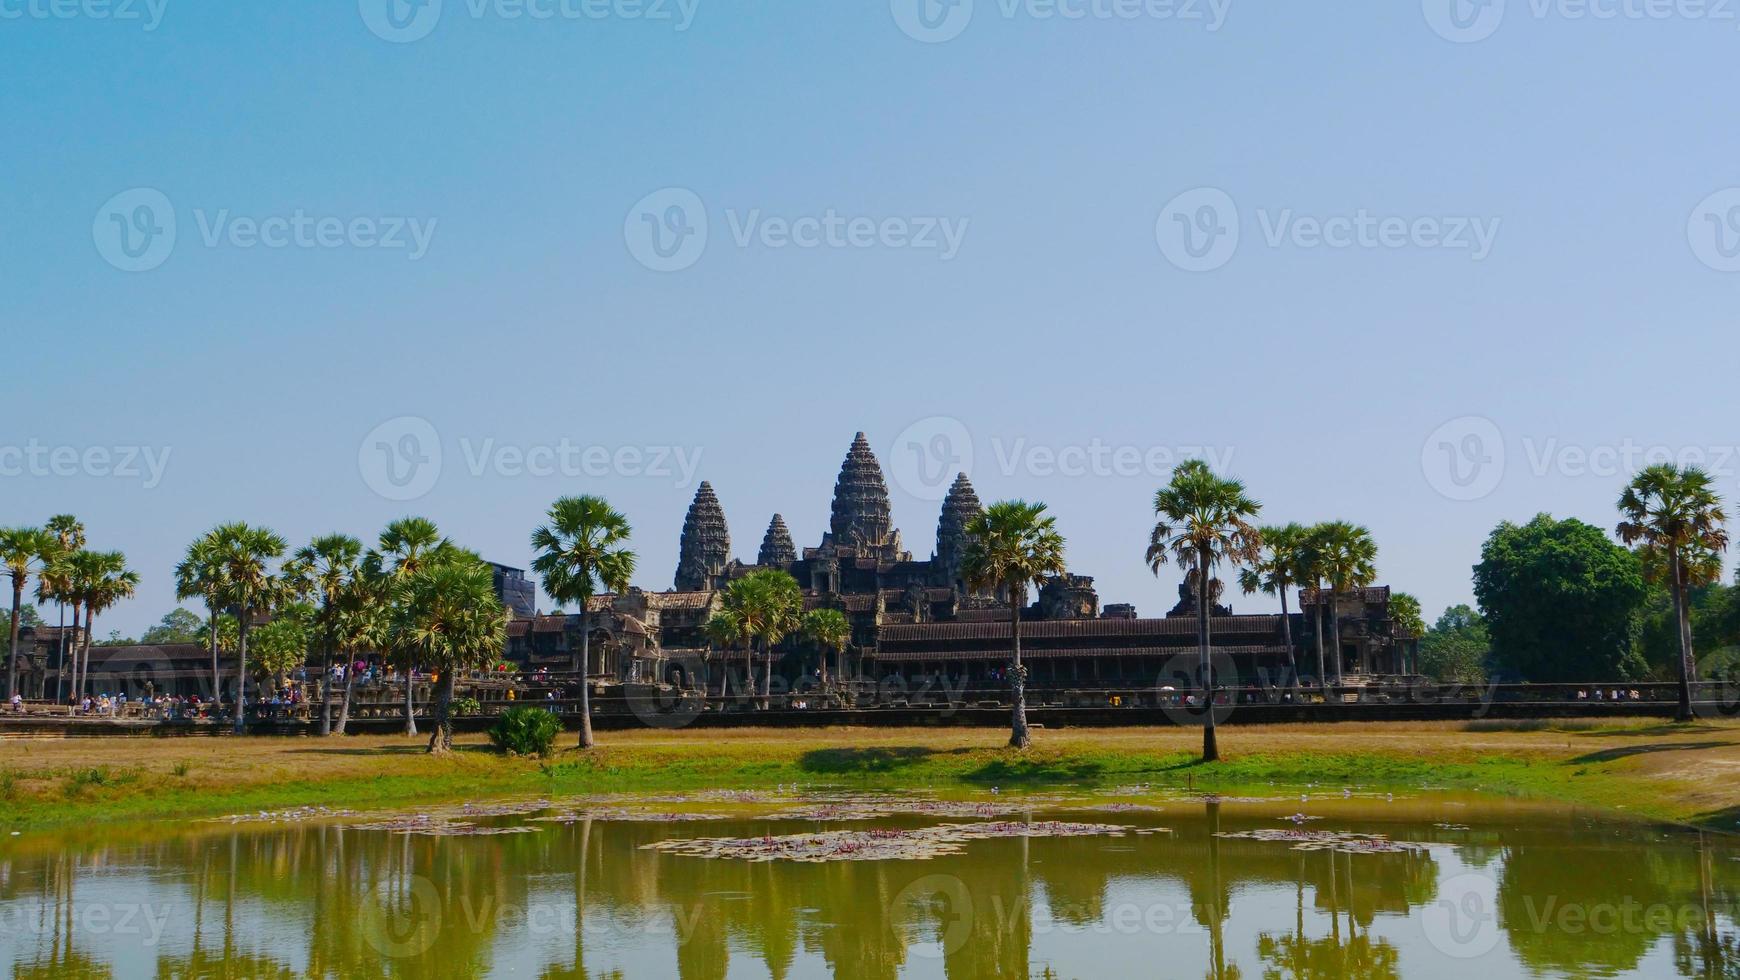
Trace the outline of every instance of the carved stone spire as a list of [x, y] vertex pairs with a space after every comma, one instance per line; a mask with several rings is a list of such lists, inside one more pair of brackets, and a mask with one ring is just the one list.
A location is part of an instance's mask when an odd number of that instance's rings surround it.
[[679, 562], [675, 578], [675, 590], [680, 591], [699, 591], [716, 588], [730, 560], [730, 537], [723, 510], [711, 484], [703, 480], [687, 513], [681, 535]]
[[937, 532], [935, 562], [944, 571], [946, 585], [960, 584], [962, 558], [965, 542], [965, 526], [972, 517], [982, 511], [982, 504], [967, 476], [963, 473], [957, 475], [943, 502]]
[[832, 504], [830, 528], [834, 545], [855, 548], [865, 553], [891, 557], [900, 550], [899, 536], [892, 523], [890, 499], [882, 471], [864, 433], [858, 432], [846, 457], [836, 483]]
[[775, 513], [768, 528], [761, 545], [757, 564], [761, 566], [778, 566], [789, 565], [797, 561], [796, 549], [790, 533], [781, 515]]

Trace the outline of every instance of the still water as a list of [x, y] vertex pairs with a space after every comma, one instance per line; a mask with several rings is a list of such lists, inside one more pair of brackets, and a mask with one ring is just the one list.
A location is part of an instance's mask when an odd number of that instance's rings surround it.
[[401, 814], [298, 813], [24, 835], [0, 841], [0, 967], [16, 977], [462, 977], [1315, 977], [1740, 976], [1740, 850], [1732, 839], [1553, 805], [1444, 793], [1352, 793], [1272, 788], [1219, 798], [1123, 787], [953, 799], [818, 792], [527, 801]]

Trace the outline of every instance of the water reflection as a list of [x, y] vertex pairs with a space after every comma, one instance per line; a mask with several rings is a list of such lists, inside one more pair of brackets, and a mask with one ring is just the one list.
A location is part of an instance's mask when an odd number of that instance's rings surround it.
[[[0, 959], [16, 977], [405, 977], [521, 974], [552, 978], [734, 975], [953, 978], [1154, 974], [1223, 978], [1580, 975], [1740, 977], [1735, 915], [1740, 853], [1725, 839], [1507, 802], [1435, 797], [1413, 801], [1351, 800], [1313, 806], [1311, 829], [1374, 833], [1433, 846], [1377, 853], [1293, 849], [1286, 843], [1218, 835], [1278, 827], [1297, 804], [1167, 803], [1162, 813], [1042, 814], [1171, 831], [1126, 836], [980, 840], [935, 861], [798, 863], [709, 860], [641, 849], [672, 837], [790, 835], [825, 825], [747, 818], [705, 823], [614, 822], [536, 823], [531, 833], [476, 837], [413, 836], [311, 824], [281, 828], [188, 824], [14, 839], [0, 850]], [[936, 822], [909, 817], [828, 826], [901, 828]]]

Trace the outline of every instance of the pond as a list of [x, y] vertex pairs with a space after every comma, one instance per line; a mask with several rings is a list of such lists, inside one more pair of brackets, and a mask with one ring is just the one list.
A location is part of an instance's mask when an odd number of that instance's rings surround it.
[[1441, 792], [1268, 787], [1219, 797], [1134, 786], [947, 797], [816, 789], [500, 802], [395, 813], [307, 811], [23, 835], [0, 841], [0, 966], [18, 977], [369, 976], [690, 977], [1317, 977], [1740, 976], [1740, 848], [1733, 839], [1560, 805]]

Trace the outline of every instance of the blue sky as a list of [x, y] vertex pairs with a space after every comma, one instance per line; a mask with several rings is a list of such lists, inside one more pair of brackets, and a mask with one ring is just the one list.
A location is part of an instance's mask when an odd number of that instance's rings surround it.
[[[633, 519], [645, 588], [668, 588], [693, 478], [714, 483], [746, 561], [777, 510], [805, 546], [825, 530], [832, 481], [854, 431], [866, 430], [890, 472], [896, 517], [913, 552], [930, 553], [943, 464], [967, 460], [981, 496], [1045, 499], [1058, 514], [1075, 570], [1097, 577], [1102, 598], [1160, 614], [1174, 594], [1141, 564], [1153, 493], [1169, 460], [1204, 449], [1249, 484], [1273, 520], [1356, 519], [1375, 531], [1383, 581], [1421, 595], [1429, 615], [1470, 597], [1469, 570], [1493, 524], [1545, 510], [1610, 527], [1625, 468], [1649, 449], [1713, 467], [1731, 499], [1740, 488], [1734, 371], [1740, 280], [1740, 137], [1723, 107], [1740, 73], [1740, 4], [1584, 7], [1516, 0], [1447, 20], [1441, 1], [1116, 3], [999, 0], [930, 10], [937, 34], [914, 27], [917, 1], [559, 3], [453, 0], [387, 20], [386, 0], [293, 4], [0, 0], [0, 244], [6, 431], [0, 435], [0, 523], [37, 523], [59, 510], [83, 516], [95, 546], [125, 550], [145, 579], [139, 596], [98, 625], [135, 633], [174, 605], [168, 572], [187, 541], [221, 519], [267, 523], [295, 542], [335, 529], [369, 537], [394, 516], [417, 512], [495, 560], [525, 565], [529, 531], [557, 495], [602, 492]], [[1179, 248], [1186, 224], [1237, 246], [1199, 260]], [[425, 461], [408, 489], [382, 479], [388, 459]]]

